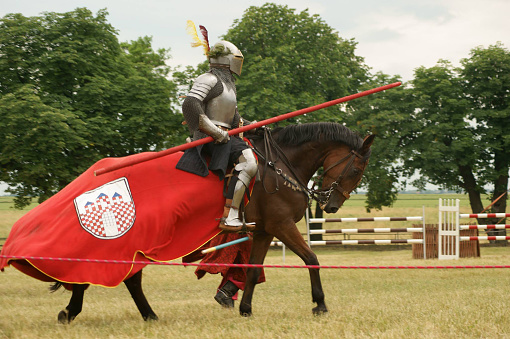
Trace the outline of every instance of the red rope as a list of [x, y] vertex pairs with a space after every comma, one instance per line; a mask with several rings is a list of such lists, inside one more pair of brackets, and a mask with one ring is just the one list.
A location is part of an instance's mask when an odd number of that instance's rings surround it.
[[28, 257], [16, 256], [0, 255], [1, 258], [20, 260], [41, 260], [58, 261], [75, 262], [98, 263], [121, 264], [128, 264], [132, 265], [136, 264], [149, 265], [178, 266], [192, 266], [235, 267], [247, 268], [251, 267], [262, 268], [290, 268], [335, 269], [462, 269], [503, 268], [510, 268], [510, 265], [471, 265], [457, 266], [453, 265], [435, 266], [356, 266], [334, 265], [279, 265], [257, 264], [235, 264], [213, 263], [190, 263], [168, 262], [142, 261], [113, 260], [95, 259], [65, 258], [39, 257]]

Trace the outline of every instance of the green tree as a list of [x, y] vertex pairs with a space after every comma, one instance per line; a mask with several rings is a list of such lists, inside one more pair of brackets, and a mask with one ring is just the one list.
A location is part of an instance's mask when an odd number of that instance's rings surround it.
[[104, 157], [129, 155], [143, 151], [158, 150], [169, 145], [183, 129], [180, 125], [180, 119], [170, 107], [177, 100], [175, 83], [165, 79], [171, 70], [164, 64], [168, 56], [168, 50], [152, 51], [151, 38], [144, 37], [129, 43], [118, 44], [115, 29], [108, 23], [106, 10], [99, 11], [95, 16], [87, 9], [79, 8], [69, 13], [48, 13], [35, 17], [25, 17], [20, 14], [9, 14], [0, 20], [0, 122], [0, 180], [14, 187], [11, 192], [17, 194], [16, 207], [24, 207], [35, 195], [41, 202], [58, 191], [96, 161]]
[[[412, 123], [412, 117], [410, 113], [414, 110], [413, 102], [409, 98], [409, 90], [404, 84], [398, 87], [351, 101], [346, 107], [342, 120], [346, 125], [357, 131], [362, 135], [373, 134], [377, 136], [376, 141], [372, 146], [372, 153], [369, 166], [365, 172], [363, 183], [367, 189], [366, 207], [368, 211], [373, 208], [380, 209], [384, 206], [391, 206], [397, 198], [398, 192], [402, 185], [399, 181], [403, 169], [401, 159], [401, 137], [402, 127]], [[400, 81], [399, 77], [394, 77], [378, 72], [362, 87], [362, 91]]]
[[[290, 7], [271, 3], [267, 3], [260, 7], [253, 6], [248, 8], [241, 19], [235, 20], [232, 26], [223, 38], [235, 44], [245, 55], [242, 74], [237, 81], [238, 105], [241, 115], [248, 120], [263, 120], [277, 115], [311, 106], [342, 97], [357, 92], [368, 78], [368, 68], [364, 63], [363, 57], [355, 55], [356, 41], [344, 39], [317, 15], [312, 15], [306, 10], [298, 13]], [[282, 122], [282, 124], [318, 121], [342, 121], [343, 112], [336, 106]], [[315, 217], [322, 217], [322, 211], [318, 206], [315, 210]]]
[[475, 134], [475, 130], [467, 118], [469, 111], [469, 104], [466, 99], [458, 72], [448, 61], [442, 60], [435, 66], [430, 68], [420, 67], [415, 70], [415, 78], [412, 82], [414, 87], [413, 96], [416, 109], [413, 115], [414, 119], [404, 132], [405, 146], [403, 150], [405, 166], [409, 175], [417, 170], [423, 177], [415, 182], [417, 186], [423, 188], [426, 182], [441, 186], [448, 189], [457, 189], [461, 188], [468, 193], [473, 209], [480, 211], [482, 207], [480, 195], [483, 191], [483, 184], [477, 182], [476, 175], [483, 169], [485, 161]]
[[[269, 3], [259, 7], [249, 7], [241, 19], [235, 20], [231, 28], [223, 38], [232, 42], [241, 49], [245, 56], [242, 75], [237, 79], [238, 105], [241, 115], [249, 120], [263, 120], [277, 115], [328, 101], [387, 83], [391, 77], [383, 77], [368, 81], [370, 76], [363, 59], [355, 54], [356, 41], [342, 38], [317, 15], [310, 15], [307, 10], [297, 13], [289, 7]], [[398, 156], [398, 152], [388, 153], [382, 144], [373, 154], [371, 164], [363, 183], [369, 187], [367, 207], [374, 208], [390, 205], [396, 197], [397, 188], [393, 184], [398, 180], [398, 174], [391, 164]], [[345, 105], [328, 108], [284, 122], [289, 123], [319, 121], [329, 121], [342, 122], [364, 134], [374, 132], [371, 112], [377, 108], [369, 105], [369, 101], [364, 101], [347, 110]], [[186, 71], [177, 73], [182, 88], [187, 90], [191, 81], [197, 74], [195, 69], [189, 67]], [[387, 111], [391, 109], [393, 97], [377, 94], [381, 108]], [[389, 124], [382, 112], [381, 121]], [[356, 119], [356, 114], [364, 114], [364, 118]], [[320, 216], [321, 212], [319, 207], [315, 212], [316, 216]], [[203, 70], [206, 64], [202, 63], [198, 66]]]
[[[510, 51], [504, 47], [500, 42], [485, 49], [481, 47], [474, 48], [470, 53], [470, 57], [462, 60], [462, 66], [461, 75], [463, 79], [463, 88], [471, 107], [469, 118], [473, 123], [477, 138], [482, 145], [483, 158], [487, 160], [479, 174], [483, 184], [491, 184], [494, 188], [492, 201], [508, 190], [510, 163], [510, 110]], [[506, 212], [507, 196], [494, 204], [492, 208], [492, 212]]]
[[[484, 208], [481, 195], [486, 193], [486, 187], [494, 187], [492, 200], [507, 191], [510, 166], [510, 156], [507, 151], [510, 146], [510, 139], [507, 132], [510, 125], [510, 112], [508, 94], [510, 90], [510, 52], [500, 44], [484, 49], [480, 47], [471, 50], [471, 57], [461, 61], [462, 67], [456, 69], [447, 61], [442, 60], [435, 66], [430, 68], [420, 67], [415, 72], [413, 96], [416, 107], [413, 115], [414, 119], [403, 131], [403, 162], [408, 174], [418, 170], [422, 177], [419, 181], [423, 186], [426, 181], [446, 188], [464, 191], [469, 195], [472, 213], [480, 213]], [[504, 212], [506, 208], [506, 197], [492, 206], [493, 212]]]
[[[307, 107], [357, 92], [361, 84], [366, 80], [368, 70], [362, 58], [355, 54], [356, 43], [352, 40], [343, 39], [317, 15], [310, 15], [307, 9], [299, 13], [287, 6], [268, 3], [260, 7], [253, 6], [248, 8], [241, 19], [236, 19], [223, 39], [233, 42], [245, 55], [242, 76], [239, 77], [237, 86], [239, 111], [244, 118], [259, 121], [280, 114]], [[313, 112], [308, 116], [295, 119], [288, 122], [337, 121], [340, 114], [338, 107]]]

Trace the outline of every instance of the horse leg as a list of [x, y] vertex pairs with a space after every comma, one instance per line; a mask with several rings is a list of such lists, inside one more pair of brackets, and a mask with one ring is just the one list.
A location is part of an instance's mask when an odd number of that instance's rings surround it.
[[124, 281], [124, 282], [132, 297], [138, 309], [142, 316], [145, 321], [150, 320], [158, 320], [158, 318], [151, 308], [143, 292], [142, 287], [142, 270], [141, 270], [135, 274], [131, 277]]
[[71, 299], [67, 307], [63, 310], [59, 312], [58, 317], [58, 321], [63, 324], [69, 323], [80, 313], [82, 309], [84, 293], [89, 284], [74, 284], [73, 286]]
[[[257, 283], [262, 270], [262, 268], [254, 267], [249, 267], [247, 270], [245, 287], [244, 290], [240, 305], [240, 314], [247, 317], [252, 315], [252, 299], [255, 287]], [[254, 232], [252, 248], [250, 255], [249, 264], [263, 264], [266, 255], [272, 240], [274, 236], [263, 232]]]
[[[319, 262], [316, 255], [309, 247], [301, 235], [294, 222], [293, 222], [283, 227], [274, 227], [274, 235], [279, 239], [291, 250], [303, 260], [306, 265], [315, 265], [319, 266]], [[328, 312], [324, 299], [325, 299], [320, 277], [319, 269], [314, 269], [310, 268], [309, 273], [311, 282], [312, 294], [312, 301], [318, 304], [316, 307], [312, 309], [313, 314], [317, 315]]]

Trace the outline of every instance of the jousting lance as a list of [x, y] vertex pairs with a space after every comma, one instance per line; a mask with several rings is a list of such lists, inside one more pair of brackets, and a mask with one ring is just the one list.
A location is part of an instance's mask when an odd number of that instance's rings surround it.
[[[311, 112], [362, 97], [396, 87], [401, 85], [401, 82], [397, 82], [390, 84], [354, 94], [313, 106], [284, 114], [234, 129], [230, 130], [228, 133], [230, 136], [235, 135], [254, 129]], [[96, 176], [104, 174], [126, 167], [165, 156], [214, 141], [214, 140], [211, 136], [205, 138], [196, 140], [188, 143], [177, 146], [158, 152], [146, 153], [137, 157], [135, 159], [127, 157], [115, 165], [105, 167], [99, 169], [94, 172]]]
[[230, 246], [246, 241], [250, 239], [247, 235], [246, 237], [245, 237], [238, 239], [212, 247], [202, 250], [201, 253], [204, 254], [216, 251], [217, 250]]

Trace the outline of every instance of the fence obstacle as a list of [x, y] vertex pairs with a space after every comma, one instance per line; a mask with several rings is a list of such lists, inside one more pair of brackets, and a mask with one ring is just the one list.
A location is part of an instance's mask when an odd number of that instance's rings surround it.
[[509, 229], [510, 225], [503, 224], [493, 225], [460, 225], [460, 219], [465, 218], [487, 219], [488, 218], [505, 218], [510, 217], [510, 213], [492, 213], [460, 214], [460, 199], [443, 199], [439, 198], [439, 204], [438, 257], [439, 260], [459, 259], [460, 255], [460, 241], [467, 241], [492, 240], [510, 240], [510, 236], [460, 236], [460, 230], [473, 229]]
[[[309, 218], [308, 209], [305, 216], [307, 229], [307, 240], [310, 247], [313, 245], [340, 245], [389, 244], [423, 244], [423, 258], [426, 259], [425, 232], [425, 209], [423, 206], [423, 216], [391, 217], [356, 218]], [[310, 223], [322, 223], [355, 222], [394, 222], [396, 221], [422, 221], [422, 227], [398, 228], [362, 228], [340, 229], [320, 229], [310, 230]], [[365, 240], [333, 240], [311, 241], [310, 234], [356, 234], [379, 233], [414, 233], [416, 232], [424, 233], [422, 239], [387, 239]], [[272, 245], [282, 246], [283, 244], [278, 241], [273, 241]]]

